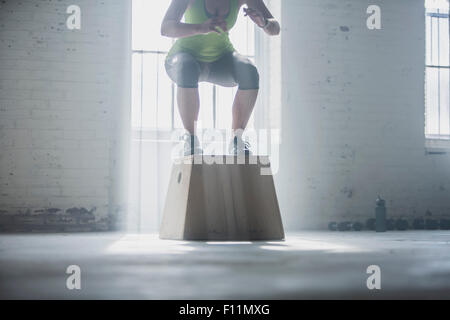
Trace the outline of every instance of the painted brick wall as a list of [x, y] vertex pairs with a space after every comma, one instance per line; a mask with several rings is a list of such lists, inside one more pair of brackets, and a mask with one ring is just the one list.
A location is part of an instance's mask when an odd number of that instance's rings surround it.
[[[119, 172], [122, 131], [126, 122], [127, 96], [124, 80], [128, 78], [129, 27], [130, 2], [121, 0], [98, 1], [94, 0], [3, 0], [0, 4], [0, 225], [7, 229], [15, 225], [21, 225], [29, 229], [106, 229], [111, 227], [117, 212], [120, 177]], [[68, 30], [66, 26], [66, 8], [73, 4], [81, 7], [81, 30]]]
[[[276, 178], [282, 211], [287, 229], [306, 228], [325, 228], [330, 220], [365, 220], [373, 215], [375, 198], [380, 194], [387, 200], [388, 212], [391, 217], [411, 218], [424, 215], [427, 210], [435, 217], [450, 216], [450, 158], [446, 155], [426, 155], [424, 132], [424, 62], [425, 48], [424, 1], [420, 0], [319, 0], [315, 1], [297, 0], [283, 0], [282, 13], [282, 138], [280, 171]], [[369, 31], [366, 25], [366, 9], [371, 4], [380, 5], [382, 12], [382, 30]]]

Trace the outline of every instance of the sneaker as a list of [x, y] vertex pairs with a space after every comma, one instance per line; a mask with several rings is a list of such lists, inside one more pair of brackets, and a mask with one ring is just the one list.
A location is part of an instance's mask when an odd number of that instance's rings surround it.
[[229, 148], [229, 153], [232, 155], [236, 156], [243, 155], [247, 156], [252, 155], [252, 153], [250, 149], [250, 143], [247, 142], [242, 140], [242, 138], [235, 136], [233, 140], [231, 142]]
[[184, 142], [184, 156], [200, 155], [203, 153], [202, 149], [200, 147], [199, 138], [195, 135], [194, 135], [187, 134], [183, 135], [182, 139]]

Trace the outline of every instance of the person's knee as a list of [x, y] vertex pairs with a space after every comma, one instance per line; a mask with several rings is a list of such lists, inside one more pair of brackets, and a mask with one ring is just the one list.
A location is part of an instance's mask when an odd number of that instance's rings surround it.
[[177, 67], [177, 85], [181, 87], [188, 88], [194, 88], [198, 87], [198, 83], [200, 72], [199, 67], [197, 62], [192, 60], [186, 60], [184, 61], [180, 61]]
[[250, 62], [243, 64], [239, 67], [238, 73], [238, 77], [237, 81], [239, 86], [239, 89], [244, 90], [254, 90], [259, 89], [259, 84], [260, 78], [258, 70], [255, 65], [254, 65]]
[[200, 74], [200, 67], [198, 63], [194, 57], [189, 54], [185, 53], [179, 53], [175, 55], [170, 57], [166, 61], [165, 65], [167, 73], [173, 82], [174, 81], [179, 87], [190, 88], [197, 88]]

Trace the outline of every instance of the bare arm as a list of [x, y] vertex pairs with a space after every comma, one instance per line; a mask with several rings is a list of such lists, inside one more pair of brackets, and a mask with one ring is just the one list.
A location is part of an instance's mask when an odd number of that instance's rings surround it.
[[207, 20], [204, 24], [189, 24], [181, 22], [183, 16], [190, 4], [192, 0], [172, 0], [161, 25], [161, 35], [173, 38], [180, 38], [187, 37], [199, 34], [204, 34], [212, 32], [216, 32], [221, 33], [215, 28], [219, 27], [226, 32], [226, 22], [221, 18], [215, 18]]
[[259, 27], [263, 27], [265, 32], [269, 35], [279, 35], [280, 31], [280, 25], [276, 19], [273, 16], [265, 4], [263, 0], [244, 0], [248, 7], [248, 9], [244, 9], [246, 13]]

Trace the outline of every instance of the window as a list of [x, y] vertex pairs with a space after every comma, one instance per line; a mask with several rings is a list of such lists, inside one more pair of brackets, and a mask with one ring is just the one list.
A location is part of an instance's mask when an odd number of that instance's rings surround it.
[[[165, 72], [164, 61], [167, 53], [175, 40], [160, 36], [160, 26], [170, 1], [133, 0], [133, 14], [132, 18], [133, 36], [132, 47], [133, 55], [132, 80], [132, 127], [151, 130], [169, 130], [182, 128], [182, 123], [177, 110], [176, 99], [176, 86], [171, 81]], [[231, 127], [231, 108], [235, 93], [237, 89], [223, 88], [206, 83], [199, 83], [201, 106], [198, 127], [203, 128], [214, 128], [223, 129]], [[237, 51], [254, 61], [255, 55], [255, 28], [250, 19], [239, 17], [236, 26], [231, 30], [230, 37]], [[248, 127], [252, 127], [253, 120], [251, 120]]]
[[426, 79], [425, 90], [426, 94], [425, 98], [426, 108], [426, 127], [425, 129], [426, 137], [430, 139], [450, 139], [450, 135], [449, 82], [449, 72], [450, 68], [449, 61], [449, 4], [448, 0], [425, 0], [426, 14]]

